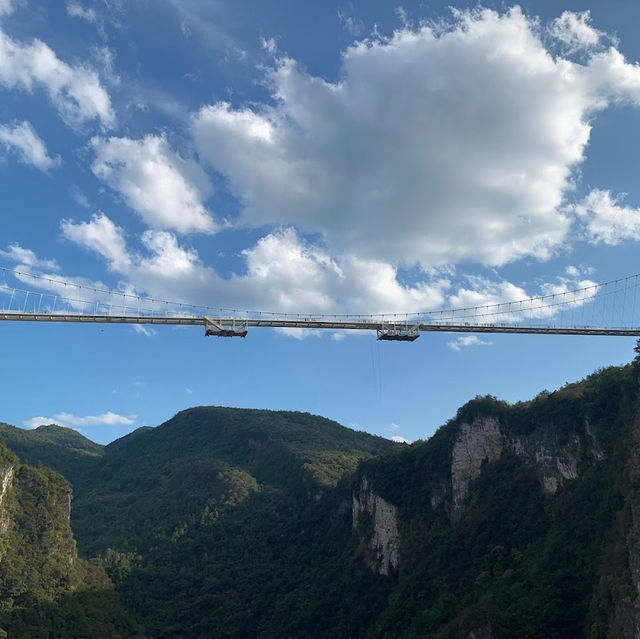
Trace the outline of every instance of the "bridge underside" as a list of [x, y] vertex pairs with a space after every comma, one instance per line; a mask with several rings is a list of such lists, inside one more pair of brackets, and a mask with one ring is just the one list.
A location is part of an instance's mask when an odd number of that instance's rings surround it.
[[17, 321], [101, 324], [130, 324], [203, 326], [207, 336], [231, 337], [236, 336], [245, 337], [249, 328], [303, 328], [307, 329], [376, 331], [378, 338], [384, 341], [413, 341], [423, 332], [476, 333], [504, 333], [562, 335], [627, 336], [640, 337], [640, 327], [604, 327], [500, 324], [444, 323], [414, 323], [381, 321], [374, 319], [320, 319], [311, 317], [291, 318], [254, 318], [178, 316], [112, 315], [106, 315], [9, 312], [0, 312], [0, 321]]

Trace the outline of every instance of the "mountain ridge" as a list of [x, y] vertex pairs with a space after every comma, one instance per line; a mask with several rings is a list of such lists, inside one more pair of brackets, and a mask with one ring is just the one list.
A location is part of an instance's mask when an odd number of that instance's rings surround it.
[[[546, 637], [631, 638], [639, 627], [640, 539], [638, 486], [640, 451], [638, 381], [639, 361], [630, 365], [601, 369], [583, 380], [511, 405], [492, 396], [478, 397], [468, 402], [429, 439], [406, 446], [361, 433], [308, 413], [201, 406], [181, 411], [159, 427], [139, 429], [103, 448], [94, 460], [80, 452], [86, 472], [77, 474], [72, 522], [81, 550], [102, 564], [116, 584], [119, 596], [152, 637], [435, 637]], [[60, 437], [66, 433], [50, 429], [39, 436]]]

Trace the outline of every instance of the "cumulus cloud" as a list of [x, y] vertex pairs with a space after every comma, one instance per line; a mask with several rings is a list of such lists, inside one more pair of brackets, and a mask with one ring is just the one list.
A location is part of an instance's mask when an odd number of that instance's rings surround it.
[[126, 243], [123, 229], [116, 226], [104, 213], [93, 214], [91, 221], [76, 223], [72, 220], [62, 219], [61, 224], [61, 229], [64, 236], [74, 242], [98, 253], [108, 260], [109, 265], [113, 270], [122, 272], [127, 270], [130, 260], [126, 247]]
[[[237, 108], [224, 101], [204, 107], [193, 116], [193, 136], [200, 155], [216, 171], [226, 177], [243, 205], [240, 223], [249, 225], [290, 224], [305, 232], [322, 234], [332, 253], [388, 262], [431, 265], [471, 262], [497, 266], [529, 256], [547, 260], [566, 241], [572, 220], [562, 205], [573, 184], [573, 172], [583, 160], [590, 133], [590, 116], [611, 102], [625, 100], [640, 104], [640, 68], [627, 62], [615, 48], [590, 54], [583, 65], [553, 54], [544, 45], [538, 24], [516, 7], [502, 14], [487, 10], [455, 12], [453, 21], [446, 27], [401, 28], [389, 38], [376, 37], [356, 43], [343, 53], [341, 75], [335, 83], [308, 73], [294, 60], [282, 57], [267, 76], [274, 97], [271, 104]], [[552, 30], [563, 43], [594, 43], [599, 34], [589, 25], [587, 14], [563, 14]]]
[[581, 49], [591, 49], [597, 46], [604, 34], [600, 31], [596, 30], [591, 24], [590, 12], [586, 11], [578, 13], [568, 11], [564, 11], [560, 17], [551, 22], [549, 29], [552, 36], [564, 44], [571, 53]]
[[452, 341], [448, 342], [448, 346], [455, 351], [459, 351], [465, 348], [472, 346], [488, 346], [493, 344], [492, 342], [480, 339], [477, 335], [466, 335], [465, 336], [461, 336]]
[[76, 127], [97, 118], [104, 127], [112, 127], [115, 123], [115, 117], [108, 94], [101, 84], [98, 76], [93, 70], [81, 65], [70, 65], [59, 59], [53, 50], [45, 43], [36, 39], [30, 44], [23, 44], [13, 40], [0, 30], [0, 85], [10, 89], [20, 89], [31, 93], [36, 86], [44, 88], [61, 116], [69, 126]]
[[5, 125], [0, 125], [0, 141], [6, 148], [11, 150], [16, 153], [21, 162], [32, 165], [45, 172], [54, 167], [60, 165], [60, 157], [51, 158], [48, 153], [44, 142], [37, 134], [29, 122], [25, 121], [21, 122], [16, 122], [13, 126]]
[[[541, 284], [535, 294], [506, 280], [492, 280], [479, 276], [466, 276], [467, 284], [460, 286], [448, 296], [448, 304], [450, 309], [460, 309], [452, 312], [444, 311], [444, 319], [452, 323], [480, 323], [519, 322], [553, 317], [589, 303], [597, 292], [597, 284], [591, 280], [568, 276], [558, 276], [555, 281]], [[437, 312], [433, 317], [437, 323], [439, 317]]]
[[[397, 443], [409, 443], [409, 441], [404, 437], [398, 434], [395, 434], [388, 438]], [[389, 427], [386, 430], [387, 432], [392, 433], [397, 433], [399, 430], [399, 425], [395, 423], [391, 423]]]
[[211, 190], [210, 181], [202, 169], [193, 161], [184, 159], [170, 149], [165, 137], [150, 135], [140, 140], [112, 137], [107, 139], [96, 137], [92, 139], [91, 145], [96, 157], [92, 165], [93, 173], [121, 195], [125, 201], [146, 223], [155, 228], [174, 229], [182, 233], [191, 232], [214, 232], [216, 227], [211, 215], [202, 202]]
[[59, 266], [55, 260], [40, 259], [32, 250], [23, 247], [16, 243], [9, 245], [8, 250], [0, 250], [0, 256], [17, 264], [38, 269], [58, 270]]
[[[29, 265], [20, 265], [20, 272], [12, 272], [16, 279], [24, 285], [25, 290], [42, 292], [43, 296], [26, 294], [21, 298], [17, 296], [13, 300], [15, 307], [35, 312], [39, 310], [49, 312], [110, 312], [110, 306], [115, 311], [124, 311], [128, 301], [128, 310], [131, 311], [131, 288], [128, 284], [118, 289], [119, 297], [109, 298], [109, 287], [101, 281], [92, 280], [82, 277], [76, 277], [48, 271], [46, 263], [37, 259], [39, 264], [29, 267]], [[126, 294], [130, 297], [121, 297]]]
[[53, 424], [57, 424], [56, 419], [42, 416], [37, 416], [23, 421], [24, 426], [29, 429], [35, 429], [40, 426]]
[[617, 245], [626, 240], [640, 240], [640, 208], [635, 208], [622, 205], [622, 197], [613, 195], [607, 190], [594, 189], [575, 206], [575, 210], [584, 225], [586, 239], [593, 244], [603, 243], [609, 245]]
[[105, 413], [94, 416], [76, 416], [70, 413], [62, 412], [50, 417], [37, 416], [24, 421], [23, 425], [29, 428], [33, 429], [43, 425], [55, 424], [63, 426], [72, 427], [106, 425], [134, 425], [137, 415], [122, 416], [111, 411]]
[[63, 221], [61, 229], [65, 237], [105, 258], [111, 270], [124, 276], [139, 290], [156, 297], [187, 303], [245, 309], [249, 306], [265, 311], [318, 313], [359, 312], [405, 312], [436, 308], [445, 301], [444, 292], [449, 285], [449, 280], [439, 278], [410, 285], [400, 283], [396, 268], [386, 263], [353, 257], [333, 258], [325, 249], [306, 242], [291, 228], [269, 233], [241, 253], [245, 263], [245, 270], [226, 279], [204, 264], [195, 250], [181, 245], [174, 233], [149, 229], [140, 237], [142, 250], [136, 252], [126, 246], [124, 231], [102, 213], [87, 222]]
[[[407, 314], [421, 313], [422, 321], [438, 323], [459, 323], [521, 322], [555, 317], [589, 303], [597, 291], [596, 283], [582, 277], [583, 271], [574, 267], [553, 281], [540, 285], [533, 291], [505, 280], [474, 276], [460, 277], [455, 281], [436, 272], [419, 274], [412, 284], [404, 283], [396, 268], [387, 263], [348, 256], [331, 256], [325, 248], [305, 242], [293, 229], [285, 229], [268, 234], [242, 253], [245, 263], [244, 271], [223, 278], [212, 268], [204, 264], [196, 250], [182, 246], [174, 234], [166, 231], [146, 231], [141, 238], [141, 251], [132, 251], [125, 245], [123, 232], [104, 215], [87, 222], [66, 222], [62, 229], [67, 238], [99, 254], [107, 260], [110, 268], [130, 284], [126, 294], [136, 293], [185, 305], [210, 306], [215, 313], [228, 314], [230, 309], [326, 316], [361, 313], [363, 317], [384, 313], [393, 315], [389, 319], [403, 321]], [[317, 335], [313, 330], [281, 329], [284, 334], [299, 338]], [[188, 312], [188, 308], [168, 307], [164, 304], [144, 302], [144, 308]], [[109, 244], [94, 241], [94, 236], [118, 238]], [[335, 334], [335, 340], [345, 337], [343, 332]], [[131, 308], [137, 302], [126, 302]]]
[[72, 414], [64, 412], [56, 414], [55, 418], [73, 426], [113, 425], [134, 425], [137, 415], [123, 416], [108, 410], [107, 412], [94, 416], [76, 416]]

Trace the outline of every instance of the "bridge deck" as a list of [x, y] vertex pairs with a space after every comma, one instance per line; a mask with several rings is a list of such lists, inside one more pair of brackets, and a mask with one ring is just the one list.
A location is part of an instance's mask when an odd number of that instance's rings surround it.
[[607, 327], [499, 324], [457, 323], [415, 323], [382, 321], [378, 319], [333, 319], [306, 317], [302, 318], [285, 317], [281, 318], [208, 317], [188, 316], [105, 315], [9, 312], [0, 312], [0, 321], [69, 322], [74, 323], [131, 324], [205, 326], [212, 323], [222, 326], [323, 329], [337, 330], [403, 331], [409, 328], [423, 332], [485, 333], [551, 334], [560, 335], [627, 336], [640, 337], [640, 327]]

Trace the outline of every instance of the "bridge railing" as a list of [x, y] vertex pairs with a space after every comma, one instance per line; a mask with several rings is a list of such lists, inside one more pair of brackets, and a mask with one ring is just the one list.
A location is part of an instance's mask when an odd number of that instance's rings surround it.
[[[640, 325], [637, 315], [640, 310], [640, 301], [636, 304], [640, 276], [636, 275], [600, 284], [593, 284], [571, 291], [558, 289], [543, 295], [521, 300], [501, 301], [491, 304], [408, 313], [351, 314], [293, 313], [247, 310], [199, 305], [140, 296], [128, 291], [108, 290], [76, 282], [69, 282], [0, 267], [5, 279], [0, 285], [0, 308], [5, 313], [119, 317], [156, 318], [195, 318], [214, 317], [232, 320], [249, 320], [256, 326], [280, 322], [292, 322], [300, 325], [331, 324], [370, 327], [372, 323], [414, 326], [499, 327], [515, 326], [592, 328], [618, 327], [632, 328]], [[14, 286], [6, 282], [9, 273], [20, 283]], [[25, 282], [35, 285], [33, 289], [23, 286]]]

